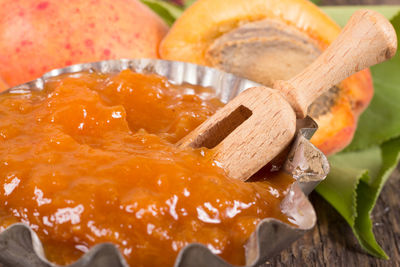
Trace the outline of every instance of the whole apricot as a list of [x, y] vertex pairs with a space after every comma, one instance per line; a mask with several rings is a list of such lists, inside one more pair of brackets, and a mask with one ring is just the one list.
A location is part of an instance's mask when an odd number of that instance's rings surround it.
[[120, 58], [158, 58], [158, 45], [168, 30], [167, 25], [154, 13], [148, 8], [137, 0], [92, 0], [88, 1], [68, 0], [46, 0], [42, 1], [30, 0], [11, 1], [7, 0], [0, 0], [0, 77], [11, 86], [26, 82], [36, 78], [50, 70], [78, 63]]

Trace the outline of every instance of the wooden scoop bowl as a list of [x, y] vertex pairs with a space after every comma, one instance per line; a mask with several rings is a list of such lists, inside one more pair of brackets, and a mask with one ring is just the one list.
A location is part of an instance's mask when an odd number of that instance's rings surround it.
[[245, 181], [270, 161], [289, 145], [295, 133], [296, 127], [296, 118], [304, 118], [307, 114], [308, 106], [317, 98], [333, 86], [354, 73], [393, 57], [397, 48], [397, 39], [395, 31], [389, 21], [378, 13], [368, 10], [361, 10], [354, 13], [350, 20], [336, 40], [322, 53], [320, 57], [303, 71], [288, 81], [278, 81], [274, 83], [273, 89], [266, 87], [255, 87], [247, 89], [236, 97], [188, 135], [178, 142], [178, 147], [185, 147], [189, 146], [194, 148], [205, 147], [215, 150], [214, 158], [225, 170], [228, 176]]

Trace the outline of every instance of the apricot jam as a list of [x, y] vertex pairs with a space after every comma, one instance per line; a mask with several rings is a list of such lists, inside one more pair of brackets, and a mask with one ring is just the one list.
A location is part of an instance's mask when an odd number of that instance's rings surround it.
[[116, 74], [104, 74], [84, 72], [60, 76], [47, 82], [43, 91], [27, 93], [8, 93], [0, 95], [0, 218], [1, 231], [14, 222], [24, 222], [34, 229], [42, 240], [48, 260], [61, 264], [71, 263], [96, 244], [104, 242], [113, 242], [131, 266], [172, 266], [180, 249], [192, 242], [203, 243], [214, 252], [234, 264], [244, 264], [244, 245], [258, 222], [265, 217], [274, 217], [286, 222], [288, 218], [280, 211], [280, 203], [293, 179], [287, 175], [279, 174], [271, 175], [264, 181], [247, 183], [230, 179], [210, 159], [211, 151], [204, 149], [179, 150], [173, 145], [223, 105], [207, 89], [193, 86], [175, 86], [160, 76], [139, 74], [127, 70]]

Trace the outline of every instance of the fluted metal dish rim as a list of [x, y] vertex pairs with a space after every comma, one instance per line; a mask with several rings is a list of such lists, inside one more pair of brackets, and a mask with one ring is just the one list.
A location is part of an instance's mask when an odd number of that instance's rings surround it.
[[[212, 68], [189, 63], [152, 59], [121, 59], [79, 64], [59, 69], [52, 70], [36, 80], [11, 88], [1, 93], [23, 94], [35, 90], [41, 90], [48, 79], [64, 74], [91, 70], [105, 72], [119, 71], [125, 69], [132, 69], [138, 72], [149, 73], [156, 73], [166, 77], [171, 81], [178, 84], [184, 82], [206, 86], [212, 86], [207, 83], [213, 83], [213, 87], [217, 87], [216, 94], [224, 103], [245, 89], [254, 86], [262, 86], [258, 83]], [[293, 190], [303, 195], [302, 200], [307, 201], [306, 195], [321, 181], [325, 178], [329, 170], [329, 164], [324, 154], [308, 141], [316, 130], [317, 124], [310, 118], [306, 118], [306, 127], [299, 128], [293, 146], [300, 145], [314, 151], [319, 155], [323, 172], [317, 174], [311, 173], [304, 176], [293, 185]], [[272, 218], [267, 218], [261, 221], [249, 241], [256, 242], [255, 247], [259, 249], [262, 245], [262, 229], [279, 229], [277, 233], [285, 235], [290, 232], [290, 236], [279, 246], [284, 246], [289, 244], [315, 225], [316, 217], [312, 205], [308, 203], [315, 220], [311, 224], [303, 228], [290, 225]], [[190, 253], [196, 253], [207, 257], [205, 266], [232, 266], [218, 256], [213, 254], [208, 248], [201, 244], [191, 243], [180, 251], [175, 262], [175, 267], [204, 266], [190, 264], [193, 260], [185, 258]], [[28, 228], [31, 237], [33, 250], [45, 266], [55, 266], [45, 258], [41, 244], [33, 230], [23, 224], [14, 224], [0, 234], [0, 242], [3, 235], [16, 227], [20, 229]], [[68, 266], [72, 267], [90, 266], [86, 263], [93, 261], [102, 245], [110, 247], [110, 244], [100, 244], [93, 247], [78, 261]], [[263, 262], [268, 257], [259, 254], [264, 251], [259, 251], [247, 262], [247, 266], [254, 266]], [[126, 262], [115, 247], [110, 249], [117, 253], [120, 260], [120, 266], [127, 266]], [[292, 147], [288, 157], [296, 155], [295, 147]], [[228, 89], [223, 86], [232, 86], [234, 90]], [[2, 259], [0, 249], [0, 264]], [[176, 78], [170, 78], [175, 74]], [[275, 252], [273, 248], [271, 253]]]

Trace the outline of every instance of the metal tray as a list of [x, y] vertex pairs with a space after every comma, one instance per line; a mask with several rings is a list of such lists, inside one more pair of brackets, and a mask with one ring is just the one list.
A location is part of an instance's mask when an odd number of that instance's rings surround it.
[[[265, 218], [257, 226], [245, 246], [246, 266], [256, 266], [266, 262], [268, 258], [278, 253], [309, 230], [314, 227], [316, 220], [315, 211], [306, 196], [314, 189], [317, 184], [325, 178], [329, 171], [329, 165], [325, 155], [308, 141], [317, 129], [317, 124], [308, 116], [305, 120], [297, 120], [297, 134], [288, 152], [284, 155], [285, 161], [283, 168], [296, 179], [289, 192], [281, 204], [282, 211], [288, 215], [299, 227], [295, 227], [272, 218]], [[34, 90], [42, 90], [47, 79], [63, 74], [84, 71], [99, 71], [105, 73], [114, 73], [126, 69], [131, 69], [140, 73], [155, 73], [168, 78], [172, 83], [179, 84], [188, 83], [212, 88], [217, 96], [225, 103], [247, 88], [254, 86], [260, 86], [260, 84], [215, 69], [187, 63], [171, 61], [148, 59], [122, 59], [75, 65], [51, 71], [36, 80], [11, 88], [3, 93], [28, 93]], [[17, 267], [22, 266], [38, 266], [55, 267], [45, 257], [41, 243], [34, 231], [24, 224], [19, 223], [10, 226], [0, 234], [0, 265]], [[213, 253], [204, 245], [193, 243], [183, 248], [178, 254], [174, 267], [227, 267], [232, 265]], [[92, 266], [101, 267], [105, 266], [128, 267], [127, 263], [114, 245], [109, 243], [105, 243], [97, 245], [69, 267], [85, 267]]]

